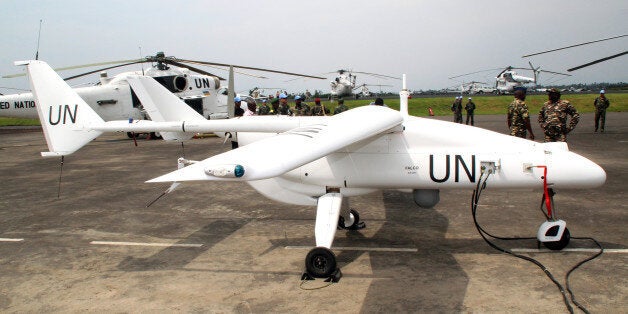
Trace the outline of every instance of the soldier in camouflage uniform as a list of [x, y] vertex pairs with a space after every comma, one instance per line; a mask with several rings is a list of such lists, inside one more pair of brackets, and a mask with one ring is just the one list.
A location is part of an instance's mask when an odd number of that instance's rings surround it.
[[464, 124], [468, 125], [470, 121], [471, 123], [471, 125], [474, 126], [474, 111], [476, 108], [476, 106], [471, 97], [469, 97], [468, 100], [467, 104], [465, 105], [465, 109], [467, 113], [466, 116], [466, 123]]
[[510, 135], [525, 138], [529, 130], [530, 136], [530, 140], [534, 140], [534, 135], [532, 131], [529, 116], [528, 106], [525, 104], [526, 92], [526, 87], [516, 87], [514, 91], [514, 96], [515, 98], [508, 107], [507, 122], [510, 131]]
[[461, 105], [462, 100], [462, 96], [457, 96], [454, 102], [452, 103], [451, 110], [454, 114], [454, 122], [457, 123], [462, 123], [462, 103]]
[[311, 110], [311, 115], [314, 116], [323, 116], [325, 115], [324, 108], [322, 107], [320, 98], [316, 98], [315, 101], [315, 105]]
[[349, 109], [344, 103], [344, 101], [343, 99], [339, 99], [338, 101], [338, 105], [335, 109], [334, 111], [334, 115], [341, 113]]
[[287, 95], [285, 93], [281, 93], [278, 98], [279, 98], [279, 106], [277, 110], [277, 114], [282, 115], [288, 115], [292, 117], [293, 113], [292, 111], [288, 105], [287, 99]]
[[[553, 142], [560, 141], [565, 142], [567, 133], [573, 130], [579, 121], [579, 114], [573, 105], [571, 105], [569, 101], [560, 99], [560, 93], [557, 89], [553, 88], [548, 91], [549, 101], [545, 102], [539, 114], [538, 120], [545, 133], [545, 142]], [[571, 116], [569, 123], [567, 126], [567, 116]]]
[[277, 98], [272, 98], [271, 102], [271, 106], [270, 115], [278, 115], [279, 113], [279, 99]]
[[302, 102], [302, 98], [301, 97], [297, 95], [294, 99], [295, 99], [295, 106], [293, 110], [295, 116], [309, 116], [311, 115], [311, 111], [310, 107], [306, 104]]
[[605, 96], [605, 90], [600, 90], [600, 96], [596, 98], [594, 102], [595, 112], [595, 132], [597, 132], [601, 121], [601, 132], [604, 132], [605, 125], [605, 121], [606, 109], [610, 106], [610, 102]]
[[268, 100], [264, 99], [258, 109], [258, 115], [270, 115], [271, 113], [271, 109], [268, 104]]

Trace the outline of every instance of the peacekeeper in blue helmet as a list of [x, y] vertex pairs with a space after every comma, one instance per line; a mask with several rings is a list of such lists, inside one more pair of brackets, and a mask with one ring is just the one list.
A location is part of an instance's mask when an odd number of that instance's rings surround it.
[[311, 115], [311, 111], [310, 106], [303, 102], [303, 101], [302, 97], [298, 95], [294, 98], [295, 102], [295, 106], [293, 111], [295, 116], [307, 116]]
[[287, 99], [287, 95], [284, 93], [280, 93], [279, 98], [278, 96], [279, 100], [278, 114], [281, 115], [288, 115], [292, 117], [293, 113], [292, 111], [288, 105]]
[[234, 116], [236, 117], [240, 117], [244, 115], [244, 109], [241, 108], [241, 98], [238, 96], [234, 98], [234, 107], [235, 105], [234, 112]]

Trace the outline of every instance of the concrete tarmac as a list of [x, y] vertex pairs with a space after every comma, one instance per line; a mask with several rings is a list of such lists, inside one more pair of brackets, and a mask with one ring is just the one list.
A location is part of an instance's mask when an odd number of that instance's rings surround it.
[[[561, 313], [567, 311], [559, 290], [535, 264], [496, 251], [485, 243], [476, 231], [470, 211], [471, 191], [441, 191], [441, 201], [433, 210], [420, 209], [413, 203], [411, 195], [395, 191], [385, 191], [351, 199], [351, 207], [357, 209], [367, 228], [357, 231], [338, 231], [334, 246], [344, 278], [329, 286], [320, 280], [300, 283], [305, 256], [314, 242], [315, 207], [292, 206], [268, 200], [243, 183], [186, 183], [148, 208], [147, 204], [161, 194], [169, 184], [149, 184], [143, 182], [174, 169], [182, 151], [180, 143], [138, 140], [138, 148], [123, 134], [103, 135], [78, 152], [65, 158], [59, 186], [60, 159], [43, 159], [39, 153], [47, 150], [41, 130], [0, 130], [0, 311], [5, 313], [46, 312], [234, 312], [238, 313], [295, 312], [527, 312]], [[570, 149], [599, 163], [607, 172], [607, 183], [599, 189], [558, 191], [555, 200], [559, 217], [566, 221], [573, 237], [593, 237], [609, 251], [572, 273], [569, 285], [577, 300], [593, 313], [628, 312], [628, 241], [626, 188], [628, 141], [628, 113], [608, 113], [606, 134], [593, 133], [593, 116], [585, 113], [575, 131], [567, 137]], [[477, 219], [488, 232], [505, 237], [534, 237], [544, 218], [538, 209], [542, 192], [526, 190], [494, 191], [489, 189], [483, 192]], [[540, 260], [564, 286], [566, 272], [578, 262], [596, 253], [594, 244], [588, 239], [573, 239], [565, 252], [536, 251], [536, 240], [498, 241], [505, 248], [533, 250], [522, 254]], [[185, 142], [185, 157], [200, 160], [230, 148], [218, 138], [211, 137]], [[476, 116], [476, 126], [506, 133], [505, 116]], [[535, 136], [542, 141], [540, 129], [534, 120]]]

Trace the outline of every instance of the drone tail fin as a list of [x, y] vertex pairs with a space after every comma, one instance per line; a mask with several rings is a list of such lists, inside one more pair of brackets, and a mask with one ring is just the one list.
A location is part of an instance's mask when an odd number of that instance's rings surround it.
[[[184, 121], [205, 121], [206, 119], [200, 114], [190, 107], [182, 100], [160, 84], [151, 77], [142, 76], [136, 77], [128, 77], [127, 81], [141, 102], [152, 121], [159, 122]], [[164, 140], [189, 140], [193, 135], [193, 133], [177, 132], [159, 132]]]
[[36, 60], [15, 62], [16, 65], [26, 65], [30, 81], [31, 89], [35, 97], [38, 114], [50, 152], [42, 152], [42, 156], [47, 157], [69, 155], [99, 136], [101, 132], [91, 130], [88, 125], [103, 123], [102, 118], [45, 62]]

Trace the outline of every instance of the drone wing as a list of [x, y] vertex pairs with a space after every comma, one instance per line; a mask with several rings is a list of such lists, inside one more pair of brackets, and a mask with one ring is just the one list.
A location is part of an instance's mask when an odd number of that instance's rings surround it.
[[402, 115], [397, 111], [388, 108], [375, 106], [364, 106], [347, 111], [316, 124], [294, 128], [288, 131], [266, 139], [258, 141], [234, 150], [214, 156], [184, 168], [148, 181], [153, 182], [212, 180], [237, 180], [248, 181], [272, 178], [280, 175], [339, 150], [349, 145], [391, 130], [400, 125], [403, 120]]

